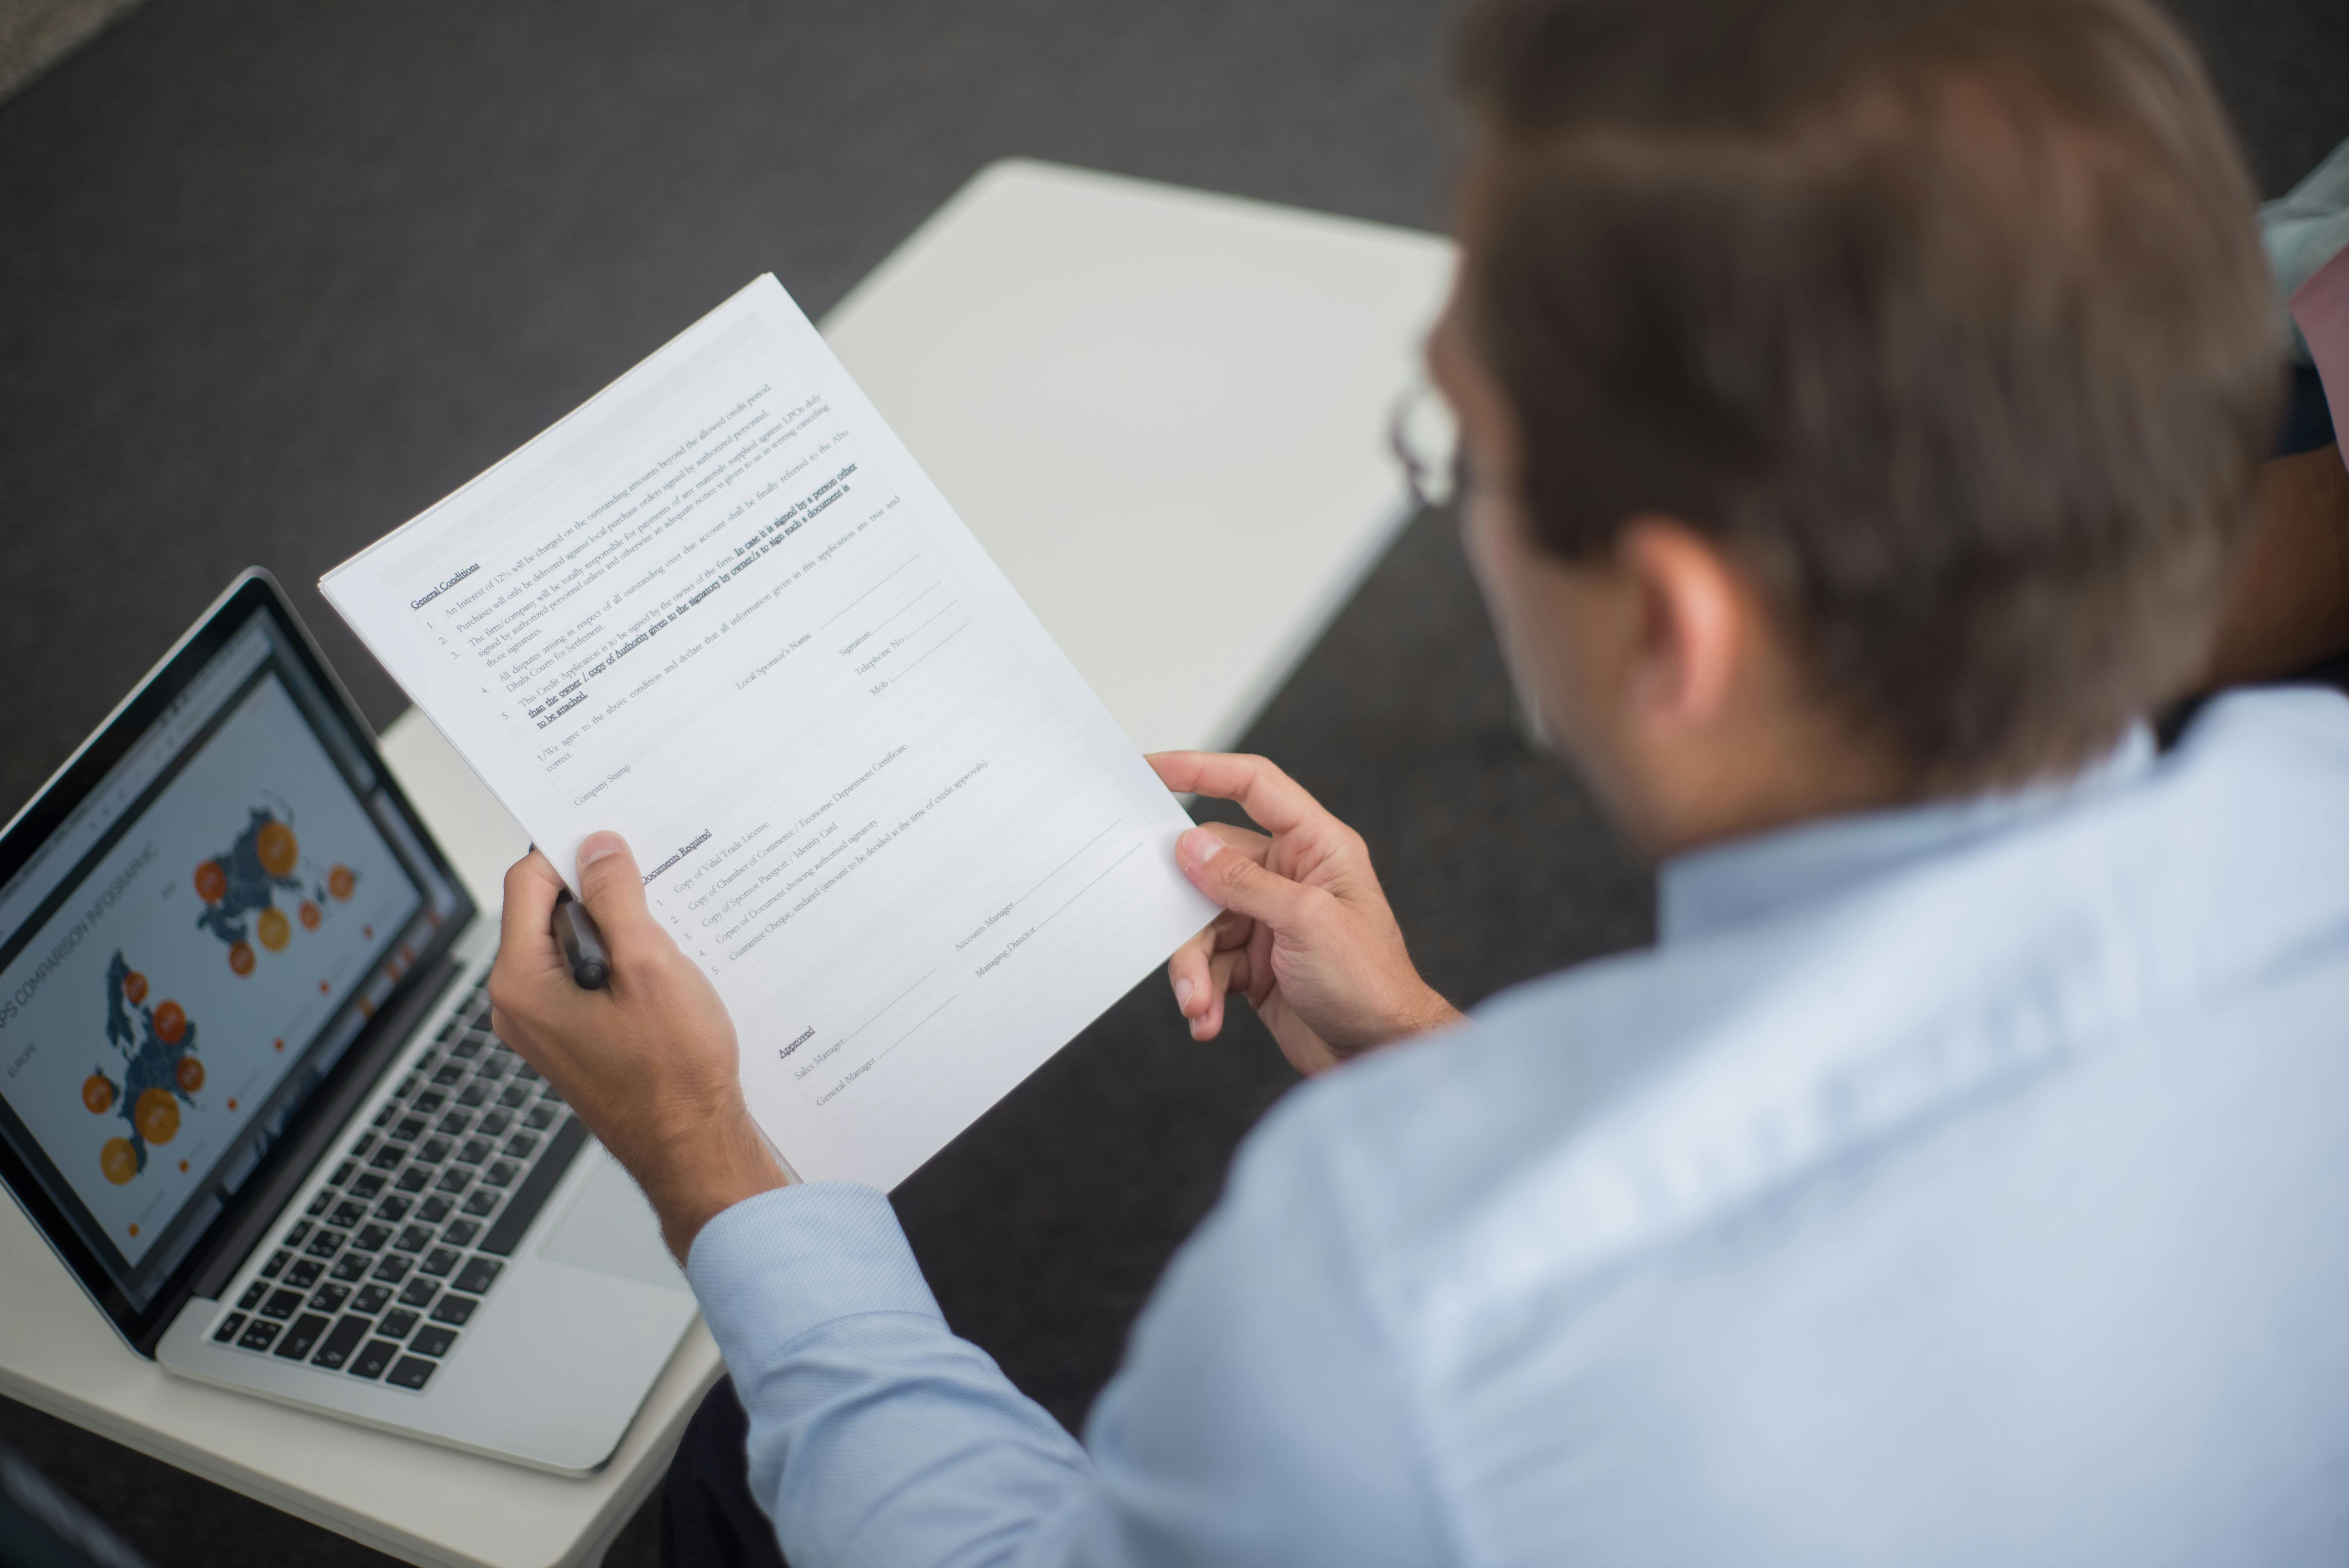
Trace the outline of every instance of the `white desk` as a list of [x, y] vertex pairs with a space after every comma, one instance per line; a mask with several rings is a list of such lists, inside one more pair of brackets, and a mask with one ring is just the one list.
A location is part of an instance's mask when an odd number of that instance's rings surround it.
[[1387, 416], [1417, 373], [1419, 344], [1440, 307], [1452, 268], [1453, 246], [1441, 237], [1041, 163], [1006, 160], [984, 170], [848, 295], [822, 325], [841, 358], [1137, 745], [1145, 749], [1229, 747], [1280, 685], [1405, 520], [1401, 477], [1386, 449]]
[[[1433, 237], [1040, 164], [1011, 161], [984, 170], [845, 300], [823, 325], [847, 364], [1139, 745], [1226, 745], [1238, 735], [1380, 552], [1402, 514], [1382, 427], [1449, 276], [1450, 246]], [[501, 1568], [593, 1564], [657, 1481], [686, 1418], [719, 1369], [714, 1343], [697, 1325], [605, 1471], [575, 1481], [481, 1460], [175, 1379], [123, 1348], [13, 1203], [0, 1204], [0, 1392], [409, 1561]], [[384, 735], [385, 753], [485, 910], [499, 903], [499, 879], [524, 836], [413, 711]]]

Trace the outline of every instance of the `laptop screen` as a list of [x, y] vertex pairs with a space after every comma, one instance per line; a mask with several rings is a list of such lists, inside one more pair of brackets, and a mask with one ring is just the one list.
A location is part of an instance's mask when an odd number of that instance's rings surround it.
[[321, 688], [297, 640], [257, 596], [239, 593], [230, 603], [256, 605], [216, 645], [0, 888], [0, 1135], [134, 1312], [150, 1303], [441, 927], [467, 905], [425, 847], [336, 698]]

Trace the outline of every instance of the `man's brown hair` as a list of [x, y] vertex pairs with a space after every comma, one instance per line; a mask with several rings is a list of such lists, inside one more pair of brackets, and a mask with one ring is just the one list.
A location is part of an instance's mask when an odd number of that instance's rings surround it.
[[1461, 35], [1460, 79], [1483, 136], [1463, 212], [1467, 322], [1521, 424], [1524, 493], [1538, 541], [1568, 560], [1603, 559], [1624, 523], [1641, 512], [1675, 516], [1717, 541], [1759, 583], [1828, 703], [1937, 787], [2012, 782], [2077, 766], [2200, 670], [2252, 521], [2256, 468], [2272, 437], [2281, 378], [2279, 330], [2241, 156], [2193, 52], [2172, 26], [2139, 0], [1498, 0], [1473, 11]]

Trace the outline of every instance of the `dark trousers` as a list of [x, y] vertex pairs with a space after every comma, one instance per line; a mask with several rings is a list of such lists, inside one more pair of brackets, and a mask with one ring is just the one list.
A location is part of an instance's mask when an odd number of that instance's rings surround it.
[[787, 1568], [770, 1521], [750, 1492], [747, 1476], [747, 1418], [730, 1379], [721, 1379], [709, 1392], [688, 1424], [663, 1486], [660, 1524], [660, 1561], [664, 1568]]

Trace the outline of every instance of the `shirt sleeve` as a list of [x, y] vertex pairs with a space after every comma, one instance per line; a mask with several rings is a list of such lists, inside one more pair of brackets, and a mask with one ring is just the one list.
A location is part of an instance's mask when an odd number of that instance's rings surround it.
[[861, 1563], [1172, 1567], [1202, 1564], [1422, 1563], [1447, 1557], [1401, 1360], [1386, 1344], [1355, 1272], [1342, 1222], [1313, 1161], [1259, 1143], [1236, 1168], [1230, 1192], [1177, 1258], [1135, 1329], [1125, 1365], [1098, 1403], [1082, 1448], [977, 1348], [948, 1332], [884, 1195], [868, 1188], [820, 1182], [761, 1194], [719, 1214], [694, 1242], [688, 1271], [749, 1416], [749, 1476], [794, 1568]]

